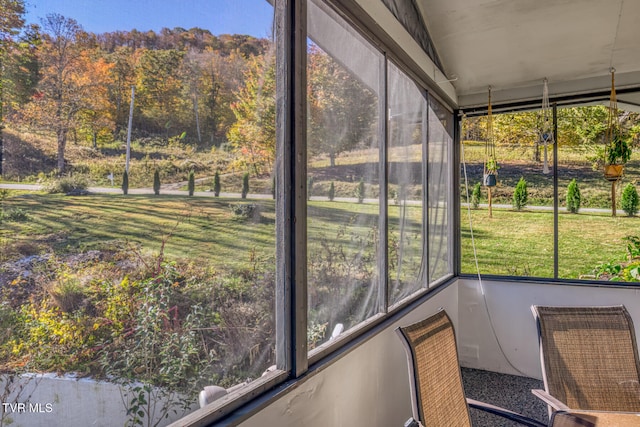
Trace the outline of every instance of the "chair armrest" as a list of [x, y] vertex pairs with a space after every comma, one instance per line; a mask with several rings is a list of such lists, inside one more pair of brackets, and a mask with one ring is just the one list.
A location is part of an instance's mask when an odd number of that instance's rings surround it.
[[404, 423], [403, 427], [421, 427], [421, 424], [412, 417], [411, 417]]
[[501, 407], [478, 401], [473, 399], [467, 398], [467, 404], [472, 408], [481, 410], [513, 421], [530, 427], [545, 427], [548, 425], [515, 412], [506, 409]]
[[532, 394], [544, 401], [548, 405], [556, 411], [562, 410], [563, 411], [567, 411], [572, 410], [568, 406], [559, 400], [552, 396], [544, 390], [538, 389], [532, 389]]

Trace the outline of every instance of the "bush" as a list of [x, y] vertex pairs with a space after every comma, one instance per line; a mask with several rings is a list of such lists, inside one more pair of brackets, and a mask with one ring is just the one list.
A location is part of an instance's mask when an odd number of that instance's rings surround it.
[[476, 209], [478, 208], [482, 196], [481, 191], [482, 184], [479, 182], [474, 186], [471, 198], [471, 203], [473, 208]]
[[27, 213], [23, 208], [16, 208], [10, 209], [6, 211], [2, 211], [1, 218], [8, 222], [25, 222], [29, 220], [29, 217]]
[[356, 196], [358, 200], [358, 203], [362, 203], [365, 197], [365, 184], [362, 178], [360, 180], [356, 189]]
[[88, 186], [87, 181], [82, 178], [72, 177], [63, 177], [50, 182], [45, 187], [45, 191], [50, 194], [60, 193], [65, 194], [71, 193], [77, 191], [86, 190], [87, 186]]
[[159, 172], [157, 169], [154, 172], [153, 184], [153, 188], [155, 195], [159, 195], [160, 193], [160, 188], [161, 186]]
[[229, 208], [236, 218], [241, 219], [246, 219], [253, 216], [257, 209], [257, 205], [250, 203], [249, 204], [245, 203], [234, 203], [229, 205]]
[[219, 197], [221, 189], [220, 177], [218, 171], [216, 171], [214, 176], [213, 183], [213, 189], [214, 195], [215, 197]]
[[189, 196], [193, 196], [195, 189], [195, 174], [194, 170], [190, 170], [189, 174], [188, 175], [188, 192]]
[[625, 187], [622, 193], [622, 200], [621, 205], [622, 209], [626, 212], [628, 216], [634, 216], [638, 212], [638, 208], [640, 203], [639, 197], [637, 191], [635, 187], [632, 183], [628, 183]]
[[128, 173], [125, 169], [123, 176], [122, 185], [121, 187], [124, 195], [128, 195], [129, 179]]
[[566, 203], [566, 207], [569, 212], [574, 213], [578, 213], [581, 205], [581, 195], [576, 179], [573, 179], [569, 184], [567, 188]]
[[249, 191], [249, 174], [248, 172], [243, 175], [242, 183], [241, 198], [245, 199], [246, 198]]
[[528, 193], [527, 184], [524, 178], [521, 177], [515, 188], [513, 196], [513, 206], [515, 210], [520, 210], [526, 206], [528, 198]]
[[329, 190], [328, 193], [328, 197], [330, 201], [333, 201], [335, 197], [335, 186], [333, 180], [330, 184]]

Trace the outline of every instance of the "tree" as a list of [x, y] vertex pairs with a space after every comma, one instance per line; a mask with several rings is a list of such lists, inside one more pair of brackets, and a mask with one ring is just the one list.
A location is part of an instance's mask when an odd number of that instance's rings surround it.
[[78, 114], [84, 109], [90, 109], [96, 92], [96, 87], [105, 83], [102, 78], [95, 81], [88, 77], [94, 65], [94, 58], [89, 57], [82, 47], [83, 42], [89, 38], [76, 21], [58, 14], [49, 14], [43, 21], [43, 28], [46, 32], [43, 36], [43, 42], [39, 49], [39, 57], [42, 67], [42, 77], [32, 106], [26, 112], [39, 127], [53, 131], [57, 140], [57, 163], [58, 173], [62, 174], [65, 169], [65, 152], [68, 133], [78, 125]]
[[572, 179], [567, 188], [566, 203], [566, 207], [569, 212], [574, 213], [578, 213], [581, 203], [581, 195], [576, 179]]
[[194, 195], [195, 187], [195, 174], [194, 170], [190, 170], [189, 174], [188, 175], [188, 192], [189, 196], [193, 196]]
[[241, 198], [244, 199], [247, 197], [249, 190], [249, 174], [247, 171], [243, 176], [242, 183]]
[[622, 193], [622, 198], [621, 205], [622, 209], [626, 212], [628, 216], [633, 216], [637, 214], [640, 203], [638, 193], [635, 187], [632, 183], [628, 183], [625, 187]]
[[255, 57], [249, 60], [249, 67], [245, 74], [245, 81], [244, 85], [237, 94], [237, 101], [230, 105], [236, 119], [228, 133], [228, 138], [236, 152], [237, 158], [242, 165], [251, 168], [255, 176], [259, 176], [264, 172], [270, 172], [275, 158], [275, 130], [276, 126], [275, 113], [275, 56], [272, 52], [264, 56]]
[[217, 170], [214, 175], [213, 184], [213, 189], [214, 195], [215, 197], [219, 197], [221, 188], [220, 177], [219, 173]]
[[308, 150], [312, 155], [325, 154], [329, 156], [331, 167], [335, 166], [335, 159], [340, 153], [354, 148], [370, 139], [374, 131], [374, 125], [377, 120], [377, 98], [372, 90], [365, 85], [355, 76], [351, 74], [341, 65], [318, 47], [312, 44], [308, 54], [308, 83], [307, 94], [309, 114], [309, 139]]
[[0, 177], [3, 173], [3, 153], [4, 149], [3, 138], [3, 132], [4, 124], [3, 120], [4, 104], [4, 66], [6, 59], [6, 55], [8, 48], [13, 42], [13, 38], [24, 24], [25, 5], [23, 0], [0, 0]]
[[482, 186], [480, 182], [477, 182], [474, 187], [472, 193], [471, 199], [471, 203], [473, 208], [476, 209], [479, 207], [479, 204], [482, 196], [481, 191], [481, 186]]
[[515, 188], [513, 196], [513, 206], [516, 210], [520, 210], [526, 206], [528, 198], [528, 194], [527, 183], [525, 179], [521, 177]]
[[154, 172], [153, 183], [153, 188], [155, 196], [160, 194], [161, 183], [160, 182], [160, 177], [158, 169], [157, 168]]
[[129, 181], [128, 172], [125, 170], [123, 174], [122, 184], [121, 187], [124, 195], [127, 195], [128, 193], [129, 185]]

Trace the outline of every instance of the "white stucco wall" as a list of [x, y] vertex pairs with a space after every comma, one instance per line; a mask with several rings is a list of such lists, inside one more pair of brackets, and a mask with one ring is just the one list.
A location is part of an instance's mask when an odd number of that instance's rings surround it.
[[534, 305], [568, 306], [591, 305], [625, 305], [633, 319], [637, 319], [634, 324], [638, 337], [640, 322], [640, 290], [609, 287], [605, 286], [599, 287], [580, 285], [571, 286], [567, 285], [514, 282], [483, 281], [481, 287], [478, 280], [458, 280], [459, 309], [457, 334], [461, 366], [538, 378], [542, 378], [536, 326], [530, 307]]

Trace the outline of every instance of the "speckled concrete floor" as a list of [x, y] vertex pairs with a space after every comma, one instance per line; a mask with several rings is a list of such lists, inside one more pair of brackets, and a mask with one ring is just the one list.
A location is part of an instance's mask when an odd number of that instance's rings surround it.
[[[534, 379], [479, 370], [462, 368], [462, 374], [466, 397], [493, 404], [514, 411], [543, 422], [548, 422], [547, 407], [531, 393], [531, 389], [538, 388], [544, 388], [542, 381]], [[485, 427], [518, 426], [518, 424], [478, 410], [470, 409], [473, 427]]]

